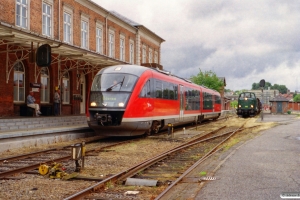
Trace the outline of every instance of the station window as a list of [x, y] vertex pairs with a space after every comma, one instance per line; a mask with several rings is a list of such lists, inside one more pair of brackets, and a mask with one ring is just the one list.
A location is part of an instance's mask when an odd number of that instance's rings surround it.
[[97, 52], [102, 54], [103, 53], [103, 49], [102, 51], [103, 48], [102, 45], [103, 47], [102, 42], [102, 28], [98, 27], [96, 29], [96, 50]]
[[145, 63], [146, 61], [146, 48], [147, 47], [143, 46], [142, 51], [142, 63]]
[[130, 41], [130, 46], [129, 44], [130, 48], [129, 52], [130, 50], [129, 54], [130, 52], [129, 63], [134, 64], [134, 42], [132, 41]]
[[62, 103], [65, 104], [69, 104], [70, 102], [70, 83], [69, 74], [70, 73], [66, 72], [63, 74], [62, 85]]
[[109, 31], [109, 35], [108, 46], [108, 56], [114, 58], [115, 56], [114, 50], [115, 46], [114, 48], [115, 42], [115, 35], [113, 31]]
[[64, 12], [64, 18], [63, 16], [64, 24], [64, 42], [68, 43], [72, 43], [72, 21], [71, 14], [70, 14], [66, 12]]
[[81, 47], [85, 49], [88, 49], [88, 22], [86, 21], [81, 21]]
[[125, 61], [125, 38], [122, 36], [121, 35], [120, 42], [120, 59], [121, 61]]
[[28, 27], [28, 7], [29, 3], [28, 0], [16, 0], [16, 26], [18, 26], [27, 29]]
[[50, 83], [49, 76], [49, 72], [47, 67], [43, 67], [42, 69], [41, 67], [41, 86], [40, 93], [41, 99], [41, 103], [48, 103], [50, 102], [50, 98], [49, 93], [50, 95], [49, 84]]
[[43, 35], [49, 36], [49, 38], [52, 34], [52, 6], [50, 4], [43, 2], [42, 11], [42, 29]]
[[14, 98], [14, 102], [25, 102], [25, 72], [24, 68], [23, 63], [19, 62], [14, 65]]

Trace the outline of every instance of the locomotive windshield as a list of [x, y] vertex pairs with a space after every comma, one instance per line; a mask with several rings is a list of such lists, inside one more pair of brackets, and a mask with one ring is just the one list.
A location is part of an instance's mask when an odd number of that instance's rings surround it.
[[253, 93], [247, 92], [242, 93], [240, 95], [240, 99], [249, 98], [255, 98], [255, 94]]
[[129, 74], [118, 74], [113, 73], [109, 74], [100, 74], [95, 77], [93, 82], [92, 84], [90, 96], [90, 106], [95, 107], [124, 107], [127, 103], [129, 97], [136, 82], [137, 78], [136, 76]]

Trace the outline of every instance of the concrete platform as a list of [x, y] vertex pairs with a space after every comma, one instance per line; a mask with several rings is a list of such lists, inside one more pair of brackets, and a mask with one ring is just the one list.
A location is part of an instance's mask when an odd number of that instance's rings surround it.
[[34, 117], [26, 117], [4, 118], [0, 118], [0, 152], [6, 151], [23, 147], [27, 147], [36, 146], [40, 145], [73, 140], [78, 138], [94, 136], [94, 132], [89, 128], [86, 119], [85, 115], [79, 115], [77, 116], [68, 116]]
[[[178, 200], [182, 199], [220, 199], [224, 200], [241, 199], [281, 199], [281, 195], [295, 195], [299, 194], [298, 199], [300, 197], [300, 119], [295, 115], [278, 115], [266, 114], [262, 123], [267, 122], [277, 122], [279, 125], [268, 130], [262, 131], [260, 135], [242, 144], [237, 144], [228, 151], [213, 156], [205, 162], [206, 167], [201, 166], [191, 172], [186, 179], [175, 187], [176, 194], [167, 195], [163, 199], [174, 199]], [[208, 172], [208, 175], [212, 175], [217, 180], [207, 181], [199, 181], [199, 173], [203, 171]], [[257, 119], [258, 122], [262, 119]]]

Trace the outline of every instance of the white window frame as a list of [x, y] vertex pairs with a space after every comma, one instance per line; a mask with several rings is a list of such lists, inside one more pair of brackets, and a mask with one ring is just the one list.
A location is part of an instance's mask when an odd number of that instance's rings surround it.
[[158, 63], [158, 53], [159, 52], [155, 51], [154, 56], [154, 63]]
[[114, 52], [115, 46], [115, 35], [114, 31], [109, 30], [109, 34], [108, 47], [108, 56], [114, 58], [115, 58], [115, 50]]
[[[42, 34], [46, 36], [51, 37], [53, 36], [53, 5], [53, 1], [46, 0], [48, 1], [42, 1]], [[44, 9], [44, 5], [48, 7], [46, 8], [50, 8], [50, 13], [46, 12], [45, 14]], [[50, 20], [48, 21], [47, 19], [45, 22], [45, 18], [48, 19]]]
[[63, 76], [62, 81], [62, 104], [70, 104], [70, 84], [69, 73], [66, 71]]
[[49, 103], [50, 101], [50, 82], [49, 71], [48, 67], [45, 67], [41, 68], [41, 86], [42, 86], [40, 90], [40, 95], [41, 103]]
[[103, 27], [99, 25], [96, 25], [96, 52], [101, 53], [99, 54], [103, 54]]
[[149, 48], [149, 52], [148, 61], [150, 63], [152, 63], [152, 57], [153, 53], [152, 55], [152, 50], [153, 49]]
[[[15, 62], [14, 69], [14, 102], [19, 102], [17, 103], [23, 102], [21, 103], [25, 102], [25, 68], [22, 62], [17, 62], [16, 64]], [[17, 70], [20, 69], [22, 70]], [[21, 83], [23, 84], [20, 84]]]
[[125, 36], [124, 35], [120, 35], [120, 59], [121, 61], [125, 61]]
[[89, 47], [88, 43], [89, 39], [88, 41], [88, 22], [84, 20], [82, 20], [81, 23], [81, 47], [85, 49], [88, 49], [88, 45]]
[[[64, 5], [63, 8], [63, 41], [69, 44], [73, 44], [73, 9], [71, 7]], [[69, 16], [70, 20], [71, 21], [65, 21], [65, 16]], [[67, 27], [68, 27], [70, 31], [67, 35], [66, 28]], [[65, 37], [69, 36], [68, 37], [68, 38]]]
[[89, 49], [89, 16], [83, 13], [81, 13], [81, 47], [85, 49]]
[[[25, 4], [23, 2], [24, 0], [16, 0], [15, 15], [15, 23], [17, 27], [20, 27], [25, 29], [29, 29], [30, 25], [30, 0], [25, 0], [26, 1]], [[18, 12], [18, 8], [20, 12], [19, 14]]]
[[129, 49], [129, 63], [134, 64], [134, 41], [130, 40]]
[[146, 61], [146, 46], [143, 45], [142, 50], [142, 63], [145, 63]]

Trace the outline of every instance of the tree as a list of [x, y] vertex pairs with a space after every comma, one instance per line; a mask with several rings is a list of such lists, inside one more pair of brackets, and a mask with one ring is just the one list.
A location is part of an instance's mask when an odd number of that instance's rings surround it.
[[[265, 85], [264, 90], [267, 90], [270, 86], [270, 89], [274, 90], [278, 90], [281, 94], [286, 94], [288, 90], [286, 86], [285, 85], [281, 85], [275, 84], [272, 86], [273, 85], [269, 82], [266, 82]], [[259, 87], [259, 83], [253, 83], [252, 86], [252, 90], [260, 90], [261, 88]]]
[[286, 94], [288, 90], [285, 85], [282, 85], [274, 84], [273, 88], [272, 86], [271, 89], [278, 90], [280, 90], [278, 91], [282, 94]]
[[230, 103], [230, 107], [233, 108], [237, 108], [238, 104], [238, 101], [234, 100], [236, 101], [231, 101]]
[[215, 73], [210, 70], [211, 71], [207, 71], [203, 72], [200, 69], [200, 71], [196, 76], [192, 76], [191, 79], [192, 82], [199, 85], [202, 85], [215, 90], [219, 92], [221, 91], [222, 87], [224, 84], [216, 75]]
[[296, 102], [300, 102], [300, 94], [296, 94], [298, 95], [294, 96], [293, 101]]
[[[258, 83], [253, 83], [252, 86], [252, 90], [257, 90], [261, 89], [260, 86], [260, 84]], [[268, 89], [269, 86], [271, 89], [272, 85], [270, 82], [265, 82], [265, 86], [264, 89]]]

